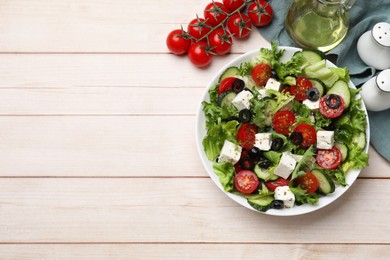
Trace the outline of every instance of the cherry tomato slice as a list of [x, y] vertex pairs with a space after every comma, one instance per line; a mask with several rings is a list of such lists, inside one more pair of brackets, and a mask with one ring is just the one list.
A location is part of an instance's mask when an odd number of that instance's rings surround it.
[[233, 82], [238, 78], [232, 77], [228, 77], [224, 79], [220, 82], [218, 89], [218, 93], [219, 95], [227, 91], [232, 90], [232, 88]]
[[259, 64], [253, 68], [252, 73], [252, 78], [255, 82], [257, 84], [262, 86], [266, 85], [267, 81], [272, 77], [272, 69], [270, 65], [268, 64]]
[[257, 126], [253, 124], [247, 123], [245, 123], [239, 128], [237, 136], [237, 140], [239, 141], [241, 145], [244, 149], [249, 150], [253, 148], [255, 141], [255, 135], [257, 132]]
[[342, 97], [340, 95], [339, 97], [340, 103], [338, 107], [334, 108], [329, 107], [326, 103], [326, 98], [327, 100], [328, 96], [327, 94], [326, 96], [324, 96], [320, 99], [319, 108], [320, 113], [324, 116], [328, 118], [336, 118], [340, 116], [343, 112], [345, 108], [345, 103]]
[[275, 131], [281, 134], [288, 134], [290, 131], [290, 127], [294, 124], [295, 120], [295, 116], [293, 112], [289, 110], [281, 110], [276, 113], [273, 118], [273, 127]]
[[259, 185], [259, 180], [256, 174], [253, 172], [249, 170], [242, 170], [236, 174], [234, 180], [234, 185], [236, 189], [240, 192], [244, 194], [250, 194], [254, 192], [257, 188]]
[[273, 181], [266, 181], [265, 183], [268, 189], [272, 191], [276, 191], [274, 190], [278, 187], [284, 186], [288, 186], [289, 184], [289, 180], [287, 179], [285, 179], [281, 177], [279, 177], [279, 178]]
[[306, 174], [298, 177], [296, 178], [296, 182], [302, 189], [306, 190], [306, 193], [309, 194], [314, 193], [318, 188], [319, 184], [317, 179], [314, 174], [310, 173], [311, 172], [306, 172]]
[[304, 124], [300, 124], [295, 127], [294, 132], [300, 132], [302, 135], [303, 139], [300, 145], [303, 148], [307, 148], [312, 145], [315, 145], [317, 140], [317, 136], [316, 131], [314, 127], [308, 124], [302, 123]]
[[334, 169], [338, 168], [342, 160], [342, 155], [339, 149], [335, 147], [331, 149], [327, 150], [323, 149], [319, 149], [317, 150], [316, 161], [319, 166], [325, 169], [333, 170]]
[[306, 78], [302, 77], [298, 77], [296, 80], [296, 85], [291, 86], [290, 89], [290, 93], [295, 96], [294, 97], [296, 100], [301, 101], [305, 100], [307, 97], [306, 98], [306, 93], [311, 87], [312, 89], [312, 85], [311, 81]]

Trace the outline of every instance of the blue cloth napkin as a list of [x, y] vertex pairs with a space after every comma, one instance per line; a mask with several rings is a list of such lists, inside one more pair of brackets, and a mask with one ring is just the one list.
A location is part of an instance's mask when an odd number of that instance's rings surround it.
[[[335, 48], [327, 53], [327, 55], [334, 55], [337, 67], [346, 67], [350, 70], [351, 80], [358, 88], [369, 79], [374, 76], [379, 72], [374, 68], [367, 65], [360, 59], [356, 47], [359, 37], [365, 32], [371, 30], [376, 23], [381, 22], [386, 22], [390, 23], [390, 0], [377, 0], [373, 1], [361, 0], [357, 0], [350, 10], [350, 24], [349, 31], [345, 39]], [[257, 27], [262, 36], [269, 41], [274, 41], [283, 46], [298, 46], [292, 42], [285, 29], [285, 17], [288, 9], [292, 1], [280, 0], [269, 1], [274, 11], [274, 16], [271, 24], [265, 27]], [[387, 110], [378, 112], [369, 112], [369, 116], [371, 137], [371, 143], [380, 154], [390, 162], [390, 136], [389, 132], [390, 126], [390, 109]]]

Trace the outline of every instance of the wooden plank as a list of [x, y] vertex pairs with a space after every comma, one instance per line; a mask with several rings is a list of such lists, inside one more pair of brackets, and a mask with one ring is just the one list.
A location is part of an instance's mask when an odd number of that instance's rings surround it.
[[358, 180], [339, 200], [316, 212], [296, 217], [274, 217], [251, 211], [235, 203], [214, 186], [210, 179], [200, 178], [123, 178], [119, 179], [101, 178], [84, 179], [80, 178], [0, 178], [0, 221], [2, 225], [0, 229], [0, 243], [164, 243], [271, 243], [275, 244], [284, 243], [344, 243], [375, 244], [389, 243], [390, 235], [387, 217], [390, 213], [390, 206], [387, 194], [390, 180]]
[[[195, 18], [197, 13], [202, 17], [204, 8], [210, 1], [169, 0], [159, 1], [154, 0], [144, 1], [128, 1], [122, 0], [114, 2], [107, 0], [62, 1], [54, 0], [49, 2], [42, 0], [38, 1], [17, 0], [13, 1], [0, 1], [0, 52], [139, 52], [168, 53], [165, 43], [166, 37], [171, 30], [180, 28], [181, 23], [185, 29], [190, 21]], [[265, 42], [264, 38], [254, 29], [251, 40], [235, 41], [233, 52], [243, 52], [259, 47], [260, 43]]]
[[213, 259], [257, 259], [261, 254], [261, 258], [272, 259], [316, 259], [320, 260], [333, 259], [387, 259], [390, 254], [390, 246], [386, 245], [366, 245], [320, 244], [107, 244], [94, 244], [80, 245], [74, 244], [60, 245], [54, 244], [47, 245], [37, 244], [29, 245], [0, 245], [0, 255], [7, 259], [37, 259], [41, 260], [48, 259], [52, 259], [55, 254], [55, 259], [68, 259], [72, 258], [83, 259], [128, 259], [129, 257], [134, 260], [152, 260], [157, 259], [161, 260], [182, 259], [210, 259], [211, 254]]
[[[199, 158], [195, 142], [195, 116], [163, 116], [151, 115], [149, 116], [27, 116], [10, 117], [6, 116], [0, 117], [0, 135], [4, 137], [0, 139], [0, 162], [1, 176], [203, 176], [207, 176]], [[370, 178], [379, 177], [388, 178], [387, 173], [389, 163], [382, 159], [371, 149], [370, 153], [377, 162], [362, 171], [362, 176]]]

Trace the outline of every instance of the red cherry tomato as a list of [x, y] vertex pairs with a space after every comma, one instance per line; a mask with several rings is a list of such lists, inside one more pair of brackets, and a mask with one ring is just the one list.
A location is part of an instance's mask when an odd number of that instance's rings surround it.
[[303, 148], [307, 148], [312, 145], [315, 145], [317, 140], [317, 136], [316, 131], [314, 127], [308, 124], [303, 123], [298, 125], [297, 125], [294, 130], [294, 132], [300, 132], [302, 135], [303, 139], [300, 145]]
[[233, 82], [237, 79], [234, 77], [228, 77], [224, 79], [220, 82], [218, 89], [218, 93], [219, 95], [227, 91], [232, 90], [232, 88]]
[[334, 169], [338, 168], [342, 160], [342, 155], [338, 148], [334, 147], [331, 149], [327, 150], [323, 149], [319, 149], [317, 150], [316, 161], [319, 166], [325, 169], [333, 170]]
[[234, 180], [234, 185], [236, 189], [240, 192], [244, 194], [250, 194], [254, 192], [257, 188], [259, 185], [259, 180], [256, 174], [249, 170], [242, 170], [236, 174]]
[[240, 39], [246, 38], [250, 33], [251, 32], [252, 24], [248, 16], [242, 13], [235, 13], [228, 19], [227, 23], [227, 27], [230, 32], [235, 38]]
[[180, 55], [186, 53], [190, 47], [191, 44], [191, 40], [189, 36], [184, 30], [180, 29], [176, 29], [176, 30], [171, 31], [168, 35], [166, 39], [166, 44], [169, 50], [173, 53], [177, 55]]
[[227, 34], [225, 30], [221, 28], [217, 28], [212, 32], [210, 33], [208, 37], [209, 39], [209, 43], [212, 48], [212, 52], [218, 55], [222, 55], [227, 53], [231, 50], [232, 42], [232, 37], [228, 34]]
[[273, 14], [273, 10], [269, 2], [262, 0], [256, 0], [250, 4], [248, 8], [248, 15], [252, 22], [255, 26], [264, 26], [269, 24], [272, 20]]
[[199, 39], [203, 37], [210, 31], [210, 26], [205, 23], [205, 19], [197, 17], [198, 18], [193, 19], [188, 25], [187, 30], [188, 34], [198, 40]]
[[212, 59], [212, 54], [209, 53], [207, 43], [203, 42], [197, 42], [193, 44], [192, 44], [188, 52], [188, 56], [190, 60], [195, 66], [200, 67], [204, 67], [211, 63]]
[[311, 87], [312, 89], [312, 85], [311, 81], [306, 78], [300, 77], [299, 76], [296, 80], [296, 85], [291, 86], [289, 90], [290, 94], [295, 96], [294, 98], [299, 101], [302, 101], [306, 99], [306, 93]]
[[288, 186], [289, 184], [289, 180], [281, 177], [279, 177], [279, 178], [273, 181], [266, 181], [265, 183], [267, 188], [272, 191], [276, 191], [274, 190], [278, 187], [284, 186]]
[[257, 84], [262, 86], [266, 85], [267, 81], [272, 77], [272, 69], [270, 65], [268, 64], [262, 63], [264, 64], [259, 64], [254, 67], [252, 71], [252, 78], [255, 82]]
[[223, 0], [223, 4], [227, 7], [227, 9], [231, 12], [235, 11], [241, 7], [244, 7], [244, 0]]
[[306, 174], [298, 177], [296, 178], [296, 182], [302, 189], [306, 190], [306, 193], [309, 194], [314, 193], [318, 188], [319, 184], [317, 179], [314, 174], [310, 173], [311, 172], [306, 172]]
[[247, 123], [246, 123], [242, 125], [241, 126], [238, 131], [237, 138], [241, 145], [244, 149], [249, 150], [252, 148], [253, 148], [255, 141], [255, 135], [257, 132], [257, 126], [253, 124]]
[[218, 25], [225, 20], [225, 19], [228, 15], [229, 11], [226, 7], [226, 6], [219, 2], [212, 2], [207, 5], [204, 10], [204, 17], [206, 20], [206, 24], [210, 25], [210, 26], [214, 27]]
[[339, 105], [334, 107], [335, 108], [330, 107], [326, 102], [327, 98], [329, 99], [328, 102], [333, 103], [333, 107], [335, 104], [335, 99], [329, 98], [329, 95], [326, 95], [320, 99], [319, 108], [320, 113], [326, 117], [329, 118], [336, 118], [340, 116], [343, 112], [345, 109], [345, 103], [342, 97], [340, 96], [338, 96], [340, 104]]
[[289, 110], [281, 110], [276, 113], [273, 118], [273, 127], [276, 132], [286, 135], [287, 134], [290, 132], [290, 127], [294, 124], [295, 120], [295, 116], [293, 112]]

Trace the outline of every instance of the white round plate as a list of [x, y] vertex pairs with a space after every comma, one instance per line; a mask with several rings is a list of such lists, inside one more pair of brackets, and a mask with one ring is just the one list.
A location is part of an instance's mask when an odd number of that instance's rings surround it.
[[[300, 206], [295, 206], [288, 209], [287, 208], [279, 210], [271, 209], [265, 212], [261, 212], [256, 210], [249, 205], [244, 197], [233, 193], [225, 192], [217, 176], [214, 172], [212, 166], [213, 162], [209, 161], [206, 156], [203, 148], [202, 141], [206, 135], [205, 116], [202, 110], [202, 101], [209, 101], [209, 96], [208, 92], [211, 87], [217, 83], [220, 76], [228, 67], [234, 66], [238, 66], [243, 62], [247, 61], [258, 54], [260, 50], [253, 50], [242, 55], [234, 59], [219, 70], [217, 74], [212, 79], [207, 86], [205, 90], [202, 98], [198, 106], [196, 121], [196, 138], [197, 148], [202, 162], [206, 170], [214, 182], [219, 188], [222, 191], [233, 200], [247, 208], [264, 214], [278, 216], [290, 216], [306, 214], [317, 210], [331, 203], [345, 193], [354, 182], [358, 176], [361, 170], [352, 170], [347, 173], [346, 178], [347, 186], [338, 186], [333, 193], [320, 197], [318, 203], [314, 205], [305, 204]], [[289, 60], [296, 51], [300, 51], [302, 49], [290, 47], [279, 47], [279, 49], [285, 49], [282, 59], [283, 62]], [[365, 151], [368, 152], [369, 142], [370, 139], [369, 124], [367, 124], [366, 135], [367, 145]], [[332, 63], [327, 60], [327, 67], [337, 67]], [[362, 108], [365, 111], [368, 123], [367, 111], [363, 103]], [[350, 80], [349, 85], [354, 88], [356, 88]]]

